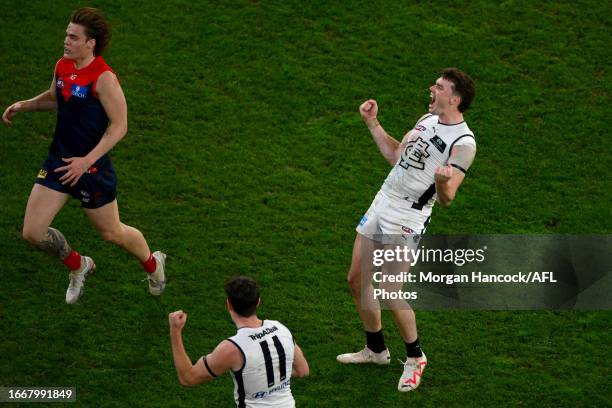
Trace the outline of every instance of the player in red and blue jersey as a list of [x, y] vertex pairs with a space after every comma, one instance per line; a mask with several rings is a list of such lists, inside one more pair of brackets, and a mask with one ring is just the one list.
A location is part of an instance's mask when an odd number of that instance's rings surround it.
[[70, 270], [70, 284], [66, 293], [66, 303], [75, 303], [82, 294], [85, 279], [96, 267], [91, 257], [79, 255], [69, 244], [61, 232], [50, 225], [70, 196], [79, 200], [92, 224], [105, 240], [120, 246], [139, 259], [148, 275], [150, 294], [160, 295], [165, 287], [165, 254], [159, 251], [152, 253], [140, 230], [120, 222], [116, 194], [117, 179], [108, 153], [127, 133], [127, 104], [121, 87], [115, 74], [101, 57], [111, 38], [110, 25], [98, 10], [91, 8], [79, 8], [72, 13], [64, 42], [64, 55], [57, 63], [50, 89], [29, 100], [16, 102], [6, 109], [2, 118], [6, 125], [12, 125], [12, 119], [17, 112], [57, 110], [57, 124], [47, 158], [39, 172], [28, 201], [24, 220], [23, 237], [36, 247], [60, 258]]

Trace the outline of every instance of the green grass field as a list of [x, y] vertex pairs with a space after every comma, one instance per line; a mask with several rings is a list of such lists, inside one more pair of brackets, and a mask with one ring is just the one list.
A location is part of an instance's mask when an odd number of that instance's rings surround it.
[[[237, 272], [255, 277], [263, 288], [260, 316], [283, 321], [293, 332], [311, 364], [311, 377], [293, 381], [292, 390], [299, 407], [611, 406], [611, 312], [465, 312], [417, 312], [421, 341], [430, 361], [421, 389], [404, 395], [395, 390], [402, 367], [346, 367], [335, 363], [336, 354], [361, 348], [365, 339], [345, 281], [356, 226], [389, 170], [356, 111], [362, 101], [371, 97], [378, 99], [381, 124], [399, 139], [427, 109], [429, 86], [443, 67], [458, 66], [472, 75], [478, 86], [476, 99], [466, 118], [478, 141], [478, 154], [451, 210], [435, 209], [429, 233], [611, 233], [610, 139], [605, 126], [610, 120], [610, 13], [604, 1], [563, 2], [481, 1], [448, 3], [248, 1], [196, 2], [181, 0], [120, 2], [93, 0], [92, 5], [103, 9], [114, 26], [113, 43], [105, 58], [118, 74], [129, 104], [129, 134], [111, 153], [119, 179], [119, 204], [123, 221], [142, 230], [152, 248], [167, 251], [168, 290], [159, 300], [148, 295], [145, 276], [137, 262], [121, 250], [100, 240], [75, 201], [70, 201], [54, 222], [79, 252], [94, 257], [98, 267], [78, 305], [64, 305], [67, 274], [62, 264], [30, 248], [20, 237], [27, 196], [53, 136], [54, 113], [18, 114], [13, 128], [1, 128], [0, 305], [0, 386], [76, 386], [79, 407], [227, 407], [233, 405], [230, 375], [195, 389], [181, 388], [175, 374], [168, 337], [167, 313], [181, 308], [190, 314], [184, 336], [187, 351], [194, 361], [236, 330], [226, 312], [222, 281]], [[67, 17], [81, 3], [5, 0], [0, 10], [0, 106], [35, 96], [49, 87], [55, 62], [60, 58]], [[404, 353], [401, 339], [388, 313], [383, 316], [393, 361]]]

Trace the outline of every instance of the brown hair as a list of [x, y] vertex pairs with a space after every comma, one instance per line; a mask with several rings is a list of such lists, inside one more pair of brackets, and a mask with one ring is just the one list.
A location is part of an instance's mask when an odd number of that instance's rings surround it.
[[459, 95], [461, 99], [458, 110], [463, 113], [469, 108], [475, 96], [475, 84], [471, 77], [457, 68], [447, 68], [442, 71], [442, 78], [453, 83], [453, 93]]
[[224, 289], [228, 298], [236, 313], [244, 317], [248, 317], [254, 315], [258, 305], [259, 299], [259, 288], [256, 282], [251, 278], [244, 276], [236, 276], [225, 282]]
[[109, 44], [111, 39], [111, 29], [110, 25], [103, 14], [97, 9], [89, 7], [85, 7], [74, 10], [70, 17], [70, 22], [75, 24], [82, 25], [85, 29], [85, 33], [88, 39], [95, 39], [96, 41], [94, 52], [95, 56], [102, 55]]

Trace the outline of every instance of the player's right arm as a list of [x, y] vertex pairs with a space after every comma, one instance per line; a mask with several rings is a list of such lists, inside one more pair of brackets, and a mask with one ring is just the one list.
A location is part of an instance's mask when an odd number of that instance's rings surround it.
[[8, 126], [12, 126], [12, 118], [19, 112], [44, 111], [51, 111], [56, 109], [57, 105], [55, 90], [55, 73], [49, 89], [35, 97], [28, 100], [15, 102], [4, 111], [2, 118], [3, 123]]
[[309, 375], [309, 368], [308, 363], [300, 347], [295, 343], [295, 347], [294, 356], [292, 370], [292, 377], [305, 377]]
[[383, 129], [377, 118], [378, 107], [376, 100], [370, 99], [361, 104], [359, 108], [360, 115], [366, 124], [374, 140], [383, 156], [392, 166], [395, 165], [401, 154], [400, 143]]
[[239, 349], [232, 343], [226, 340], [220, 343], [210, 354], [199, 359], [193, 365], [184, 347], [182, 337], [182, 331], [185, 325], [187, 318], [187, 314], [180, 310], [169, 314], [170, 336], [174, 363], [180, 383], [184, 386], [191, 387], [207, 382], [223, 374], [230, 369], [237, 371], [242, 367], [243, 363], [242, 355]]

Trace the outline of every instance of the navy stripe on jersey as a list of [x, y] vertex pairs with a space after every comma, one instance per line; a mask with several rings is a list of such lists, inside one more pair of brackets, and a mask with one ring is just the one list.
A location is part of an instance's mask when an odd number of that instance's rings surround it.
[[286, 356], [285, 351], [280, 341], [277, 336], [273, 336], [272, 339], [278, 355], [279, 360], [280, 380], [280, 381], [284, 381], [286, 378]]
[[266, 369], [266, 373], [267, 377], [268, 387], [272, 387], [274, 384], [274, 378], [273, 365], [270, 350], [267, 341], [263, 340], [260, 344], [263, 353]]
[[246, 364], [246, 357], [244, 352], [240, 346], [234, 341], [230, 339], [227, 339], [228, 341], [232, 343], [238, 348], [242, 355], [243, 359], [243, 364], [239, 371], [242, 371], [244, 368]]
[[447, 124], [440, 122], [439, 118], [438, 120], [438, 124], [445, 126], [454, 126], [459, 125], [465, 122], [466, 121], [462, 121], [457, 123], [451, 124]]
[[422, 229], [422, 234], [424, 234], [425, 233], [428, 226], [430, 222], [431, 216], [428, 216], [424, 223], [423, 230]]
[[242, 369], [238, 371], [233, 373], [236, 382], [238, 398], [237, 405], [238, 408], [246, 408], [246, 404], [245, 399], [246, 397], [244, 383], [242, 375], [243, 370]]
[[411, 207], [411, 208], [419, 210], [422, 210], [424, 206], [432, 198], [436, 191], [435, 187], [435, 183], [430, 185], [428, 189], [419, 197], [418, 201], [413, 203]]
[[238, 398], [237, 405], [238, 408], [246, 408], [246, 404], [245, 400], [246, 396], [243, 378], [242, 375], [243, 370], [246, 364], [246, 357], [244, 352], [240, 346], [234, 341], [230, 339], [226, 339], [235, 345], [241, 353], [243, 358], [243, 364], [239, 371], [232, 371], [232, 373], [236, 382]]

